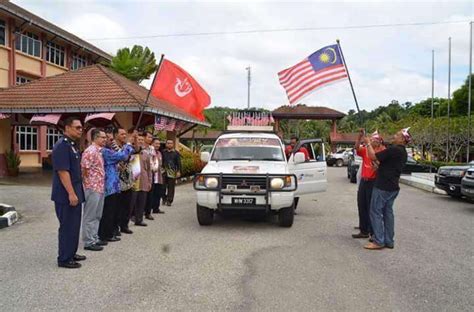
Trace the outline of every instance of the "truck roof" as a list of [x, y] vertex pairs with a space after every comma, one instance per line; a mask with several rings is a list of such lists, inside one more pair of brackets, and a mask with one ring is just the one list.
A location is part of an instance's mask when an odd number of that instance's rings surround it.
[[262, 138], [273, 138], [280, 139], [277, 135], [273, 133], [251, 132], [233, 132], [231, 133], [225, 133], [221, 135], [218, 139], [223, 138], [247, 138], [251, 137]]

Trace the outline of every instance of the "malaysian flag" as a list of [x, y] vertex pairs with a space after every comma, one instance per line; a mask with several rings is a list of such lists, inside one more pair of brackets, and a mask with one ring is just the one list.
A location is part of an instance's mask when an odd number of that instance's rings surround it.
[[165, 129], [168, 123], [168, 118], [163, 116], [155, 115], [155, 122], [154, 127], [156, 131], [161, 131]]
[[329, 45], [317, 51], [302, 61], [297, 64], [278, 73], [280, 83], [286, 91], [290, 104], [294, 104], [302, 98], [315, 90], [328, 84], [339, 80], [347, 78], [347, 72], [342, 60], [340, 51], [338, 45]]
[[176, 120], [174, 119], [169, 119], [167, 124], [164, 129], [164, 130], [169, 131], [174, 131], [176, 127]]

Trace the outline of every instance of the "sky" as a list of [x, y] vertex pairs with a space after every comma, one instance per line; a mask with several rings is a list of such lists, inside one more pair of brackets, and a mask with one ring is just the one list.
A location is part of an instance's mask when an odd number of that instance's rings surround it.
[[[247, 66], [251, 67], [250, 105], [271, 110], [289, 103], [284, 90], [279, 84], [276, 73], [295, 64], [319, 49], [340, 39], [341, 45], [361, 109], [369, 110], [396, 100], [402, 103], [409, 101], [414, 103], [431, 96], [431, 51], [435, 49], [435, 97], [448, 97], [448, 38], [452, 36], [452, 69], [451, 92], [462, 85], [469, 72], [469, 20], [474, 20], [474, 1], [372, 1], [360, 2], [312, 1], [308, 2], [230, 1], [137, 1], [111, 0], [107, 1], [77, 0], [13, 0], [13, 2], [86, 40], [113, 55], [118, 49], [136, 44], [147, 46], [154, 52], [158, 61], [161, 54], [185, 69], [208, 91], [212, 100], [211, 106], [224, 106], [244, 109], [247, 105]], [[348, 80], [344, 80], [314, 92], [300, 101], [306, 105], [325, 106], [344, 112], [356, 108]], [[180, 34], [245, 31], [250, 30], [338, 27], [414, 23], [449, 22], [465, 21], [466, 22], [434, 25], [337, 29], [196, 36], [174, 36]], [[154, 35], [171, 35], [165, 37], [143, 38]], [[149, 86], [152, 81], [144, 81], [144, 85]]]

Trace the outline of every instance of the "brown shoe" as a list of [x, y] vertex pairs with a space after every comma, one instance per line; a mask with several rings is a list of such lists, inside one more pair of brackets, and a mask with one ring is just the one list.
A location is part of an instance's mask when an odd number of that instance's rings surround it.
[[351, 236], [355, 239], [362, 239], [369, 238], [369, 235], [367, 234], [361, 233], [357, 233], [359, 234], [354, 234]]
[[381, 246], [377, 244], [374, 242], [370, 242], [364, 246], [365, 249], [372, 250], [379, 250], [384, 248], [384, 246]]

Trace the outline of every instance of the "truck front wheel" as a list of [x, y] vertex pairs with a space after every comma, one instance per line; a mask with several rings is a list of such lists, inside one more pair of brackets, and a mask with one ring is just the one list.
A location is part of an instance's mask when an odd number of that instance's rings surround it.
[[291, 227], [293, 223], [294, 219], [294, 217], [295, 205], [293, 204], [292, 206], [285, 208], [280, 209], [278, 219], [279, 217], [279, 225], [282, 227]]
[[211, 209], [201, 206], [197, 204], [197, 217], [198, 221], [201, 226], [205, 226], [212, 225], [214, 216], [214, 211]]

